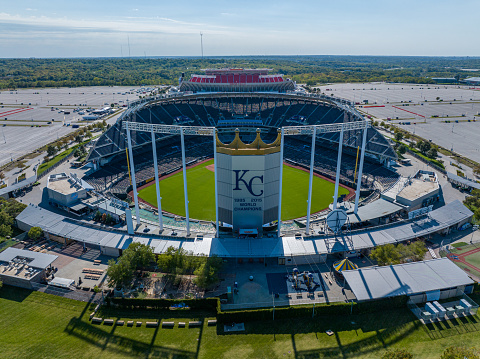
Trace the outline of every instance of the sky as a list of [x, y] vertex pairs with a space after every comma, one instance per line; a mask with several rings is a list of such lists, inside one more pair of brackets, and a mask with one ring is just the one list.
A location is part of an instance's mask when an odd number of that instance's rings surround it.
[[0, 0], [0, 58], [57, 57], [183, 56], [201, 56], [200, 33], [203, 33], [204, 56], [267, 55], [389, 55], [412, 56], [480, 56], [478, 17], [480, 10], [480, 0], [401, 0], [289, 0], [188, 1], [184, 0], [90, 1], [45, 0], [16, 1]]

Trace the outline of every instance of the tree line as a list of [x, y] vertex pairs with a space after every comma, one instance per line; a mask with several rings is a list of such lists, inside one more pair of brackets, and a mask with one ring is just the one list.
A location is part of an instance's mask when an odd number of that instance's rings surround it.
[[480, 72], [464, 72], [461, 68], [480, 69], [480, 59], [464, 57], [411, 57], [357, 56], [247, 56], [246, 57], [174, 58], [90, 58], [58, 59], [0, 59], [0, 89], [60, 87], [99, 86], [137, 86], [145, 84], [159, 84], [176, 85], [182, 72], [187, 76], [207, 68], [241, 67], [246, 68], [270, 68], [276, 73], [281, 73], [298, 82], [310, 85], [339, 82], [367, 82], [378, 81], [412, 83], [433, 83], [432, 77], [455, 77], [461, 79], [472, 76], [479, 76]]

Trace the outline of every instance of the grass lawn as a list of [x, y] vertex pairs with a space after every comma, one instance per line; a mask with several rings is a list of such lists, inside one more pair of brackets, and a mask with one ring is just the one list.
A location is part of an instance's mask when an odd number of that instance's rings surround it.
[[39, 175], [48, 169], [71, 153], [74, 149], [73, 147], [62, 152], [51, 159], [50, 161], [42, 163], [39, 167], [37, 171], [37, 175]]
[[451, 251], [454, 254], [460, 254], [479, 248], [480, 244], [478, 243], [473, 243], [475, 244], [470, 244], [458, 247], [452, 248]]
[[[187, 181], [190, 217], [203, 220], [215, 220], [214, 177], [214, 173], [205, 167], [214, 163], [212, 160], [187, 170]], [[282, 213], [282, 219], [286, 220], [306, 216], [309, 173], [307, 172], [284, 165], [283, 170]], [[162, 209], [168, 212], [185, 216], [183, 188], [183, 172], [178, 173], [161, 181], [160, 186], [162, 201]], [[313, 176], [312, 203], [312, 213], [325, 209], [333, 200], [334, 184], [321, 178]], [[139, 197], [156, 206], [157, 201], [154, 182], [152, 185], [139, 191]], [[339, 195], [349, 193], [345, 188], [339, 187]]]
[[456, 248], [464, 246], [468, 245], [467, 244], [466, 242], [458, 242], [450, 245], [455, 248]]
[[[480, 339], [480, 322], [477, 317], [424, 326], [414, 318], [408, 309], [398, 309], [366, 315], [339, 316], [308, 318], [245, 323], [246, 331], [236, 334], [224, 334], [223, 327], [179, 328], [176, 324], [175, 329], [145, 328], [145, 321], [159, 319], [171, 321], [205, 320], [212, 317], [211, 313], [201, 312], [127, 310], [112, 311], [108, 308], [102, 308], [98, 315], [104, 318], [118, 318], [143, 322], [142, 327], [121, 327], [90, 324], [88, 320], [92, 305], [42, 293], [5, 286], [0, 290], [0, 340], [1, 344], [0, 358], [125, 358], [129, 357], [156, 358], [342, 358], [379, 358], [387, 348], [407, 348], [418, 358], [439, 358], [444, 348], [450, 345], [478, 346]], [[335, 335], [328, 336], [325, 331], [331, 329]]]
[[18, 242], [13, 239], [7, 239], [3, 237], [0, 237], [0, 252], [1, 252], [10, 247], [16, 244]]

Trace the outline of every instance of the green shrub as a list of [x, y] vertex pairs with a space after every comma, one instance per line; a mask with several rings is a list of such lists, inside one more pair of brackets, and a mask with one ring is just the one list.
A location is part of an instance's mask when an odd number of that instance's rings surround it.
[[381, 358], [384, 359], [413, 359], [414, 357], [412, 353], [405, 349], [397, 349], [393, 350], [387, 350]]
[[457, 347], [451, 346], [447, 348], [446, 348], [443, 353], [441, 357], [441, 359], [466, 359], [464, 358], [473, 359], [480, 359], [480, 357], [478, 352], [475, 348]]

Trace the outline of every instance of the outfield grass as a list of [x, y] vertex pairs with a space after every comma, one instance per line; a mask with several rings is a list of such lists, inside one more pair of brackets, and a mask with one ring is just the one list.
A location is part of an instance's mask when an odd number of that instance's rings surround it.
[[[282, 320], [246, 323], [244, 332], [233, 334], [224, 334], [223, 327], [179, 328], [177, 324], [174, 329], [145, 328], [145, 321], [158, 319], [172, 321], [205, 320], [212, 317], [210, 313], [196, 312], [129, 310], [114, 311], [108, 308], [102, 309], [97, 316], [126, 320], [143, 321], [142, 327], [121, 327], [90, 324], [88, 317], [94, 306], [88, 304], [46, 294], [5, 286], [0, 291], [0, 358], [76, 358], [126, 358], [130, 357], [153, 358], [326, 358], [380, 358], [387, 348], [407, 348], [418, 358], [439, 358], [444, 348], [451, 345], [478, 346], [480, 339], [480, 323], [477, 317], [424, 326], [416, 320], [408, 309], [398, 309], [367, 315], [336, 316]], [[336, 334], [328, 336], [325, 330], [331, 330]]]
[[[215, 220], [214, 177], [214, 173], [205, 167], [213, 163], [213, 159], [187, 170], [187, 180], [190, 217], [202, 220]], [[282, 220], [286, 220], [305, 216], [307, 211], [307, 202], [309, 174], [304, 171], [284, 165], [283, 170], [282, 211]], [[174, 175], [160, 181], [160, 186], [163, 210], [178, 215], [185, 216], [183, 185], [183, 172]], [[312, 213], [325, 209], [333, 200], [334, 184], [321, 178], [314, 176], [313, 180], [312, 201]], [[140, 198], [155, 206], [157, 202], [155, 188], [154, 184], [138, 192]], [[339, 186], [339, 195], [348, 194], [348, 190]]]

